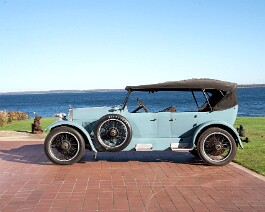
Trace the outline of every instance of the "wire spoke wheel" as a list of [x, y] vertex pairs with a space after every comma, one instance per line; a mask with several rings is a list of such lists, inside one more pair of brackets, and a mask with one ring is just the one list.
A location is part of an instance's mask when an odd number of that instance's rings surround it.
[[79, 147], [79, 143], [74, 135], [68, 132], [65, 132], [57, 134], [51, 142], [51, 153], [58, 159], [62, 161], [68, 161], [74, 158], [78, 153]]
[[69, 165], [79, 161], [82, 157], [85, 149], [85, 144], [84, 139], [80, 133], [76, 130], [70, 127], [65, 126], [61, 126], [52, 130], [47, 136], [44, 143], [44, 149], [47, 156], [53, 163], [63, 165]]
[[229, 155], [231, 152], [232, 144], [229, 138], [225, 135], [221, 133], [213, 133], [206, 137], [206, 138], [203, 145], [204, 151], [206, 155], [210, 160], [217, 161], [222, 161], [226, 159]]
[[109, 119], [111, 120], [107, 120], [100, 125], [99, 130], [99, 140], [102, 145], [109, 147], [118, 147], [126, 141], [127, 137], [127, 128], [125, 124], [122, 121], [114, 119]]
[[214, 165], [219, 166], [225, 165], [232, 161], [236, 154], [236, 150], [237, 148], [235, 140], [230, 133], [225, 130], [221, 128], [216, 127], [212, 127], [204, 131], [199, 137], [197, 147], [198, 153], [201, 159], [206, 163], [210, 165]]
[[99, 118], [97, 125], [95, 129], [95, 141], [99, 151], [120, 151], [127, 147], [129, 143], [131, 140], [132, 135], [131, 131], [131, 127], [129, 123], [123, 116], [116, 114], [112, 114], [104, 116], [100, 119]]

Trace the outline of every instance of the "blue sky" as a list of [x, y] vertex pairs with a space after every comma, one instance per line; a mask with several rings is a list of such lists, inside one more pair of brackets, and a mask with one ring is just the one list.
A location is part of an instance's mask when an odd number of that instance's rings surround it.
[[127, 85], [134, 85], [195, 78], [213, 78], [240, 83], [265, 83], [265, 1], [261, 0], [203, 0], [197, 1], [159, 0], [71, 0], [0, 0], [0, 92], [65, 89], [80, 89], [123, 88]]

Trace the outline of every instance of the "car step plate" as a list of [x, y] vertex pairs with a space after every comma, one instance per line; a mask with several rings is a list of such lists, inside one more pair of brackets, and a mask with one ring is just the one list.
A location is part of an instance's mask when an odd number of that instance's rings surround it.
[[172, 151], [177, 150], [191, 150], [187, 147], [189, 147], [189, 144], [187, 143], [172, 143], [171, 142], [170, 147]]
[[135, 149], [137, 151], [152, 151], [153, 146], [151, 145], [153, 144], [136, 144]]

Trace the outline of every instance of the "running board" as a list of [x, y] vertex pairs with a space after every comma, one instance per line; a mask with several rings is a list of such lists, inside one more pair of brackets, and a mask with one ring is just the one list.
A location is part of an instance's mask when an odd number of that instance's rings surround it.
[[[189, 148], [189, 143], [172, 143], [171, 142], [169, 150], [170, 148], [173, 151], [188, 151], [193, 149], [194, 148]], [[136, 144], [135, 146], [135, 150], [138, 151], [152, 151], [153, 149], [153, 145], [151, 144]]]
[[135, 149], [137, 151], [152, 151], [153, 147], [152, 144], [136, 144]]

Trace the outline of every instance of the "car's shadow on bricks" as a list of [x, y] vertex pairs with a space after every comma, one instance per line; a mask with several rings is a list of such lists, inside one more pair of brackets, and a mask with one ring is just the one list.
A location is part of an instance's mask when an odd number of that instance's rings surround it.
[[19, 163], [39, 164], [47, 165], [49, 164], [50, 166], [51, 162], [48, 161], [48, 159], [44, 153], [43, 144], [37, 144], [29, 145], [31, 144], [27, 145], [24, 145], [20, 147], [9, 149], [6, 150], [0, 149], [0, 159], [2, 160]]
[[[96, 162], [100, 161], [117, 162], [127, 162], [131, 161], [146, 162], [168, 162], [184, 164], [197, 165], [205, 165], [199, 158], [195, 157], [188, 152], [173, 152], [168, 150], [164, 151], [143, 151], [139, 152], [133, 151], [109, 152], [98, 152], [95, 159], [95, 153], [87, 150], [79, 163]], [[19, 163], [24, 163], [46, 165], [53, 165], [53, 163], [49, 161], [47, 157], [44, 152], [44, 144], [29, 144], [16, 148], [8, 149], [6, 150], [0, 149], [0, 159], [2, 160]]]
[[[143, 151], [139, 152], [135, 151], [131, 151], [111, 152], [98, 152], [96, 156], [96, 159], [91, 158], [91, 154], [87, 154], [82, 158], [81, 162], [84, 161], [89, 161], [91, 160], [96, 161], [100, 161], [121, 162], [135, 161], [144, 162], [169, 162], [196, 165], [204, 165], [204, 164], [200, 159], [195, 157], [188, 152], [174, 152], [167, 150], [165, 151]], [[94, 157], [94, 153], [92, 156]]]

